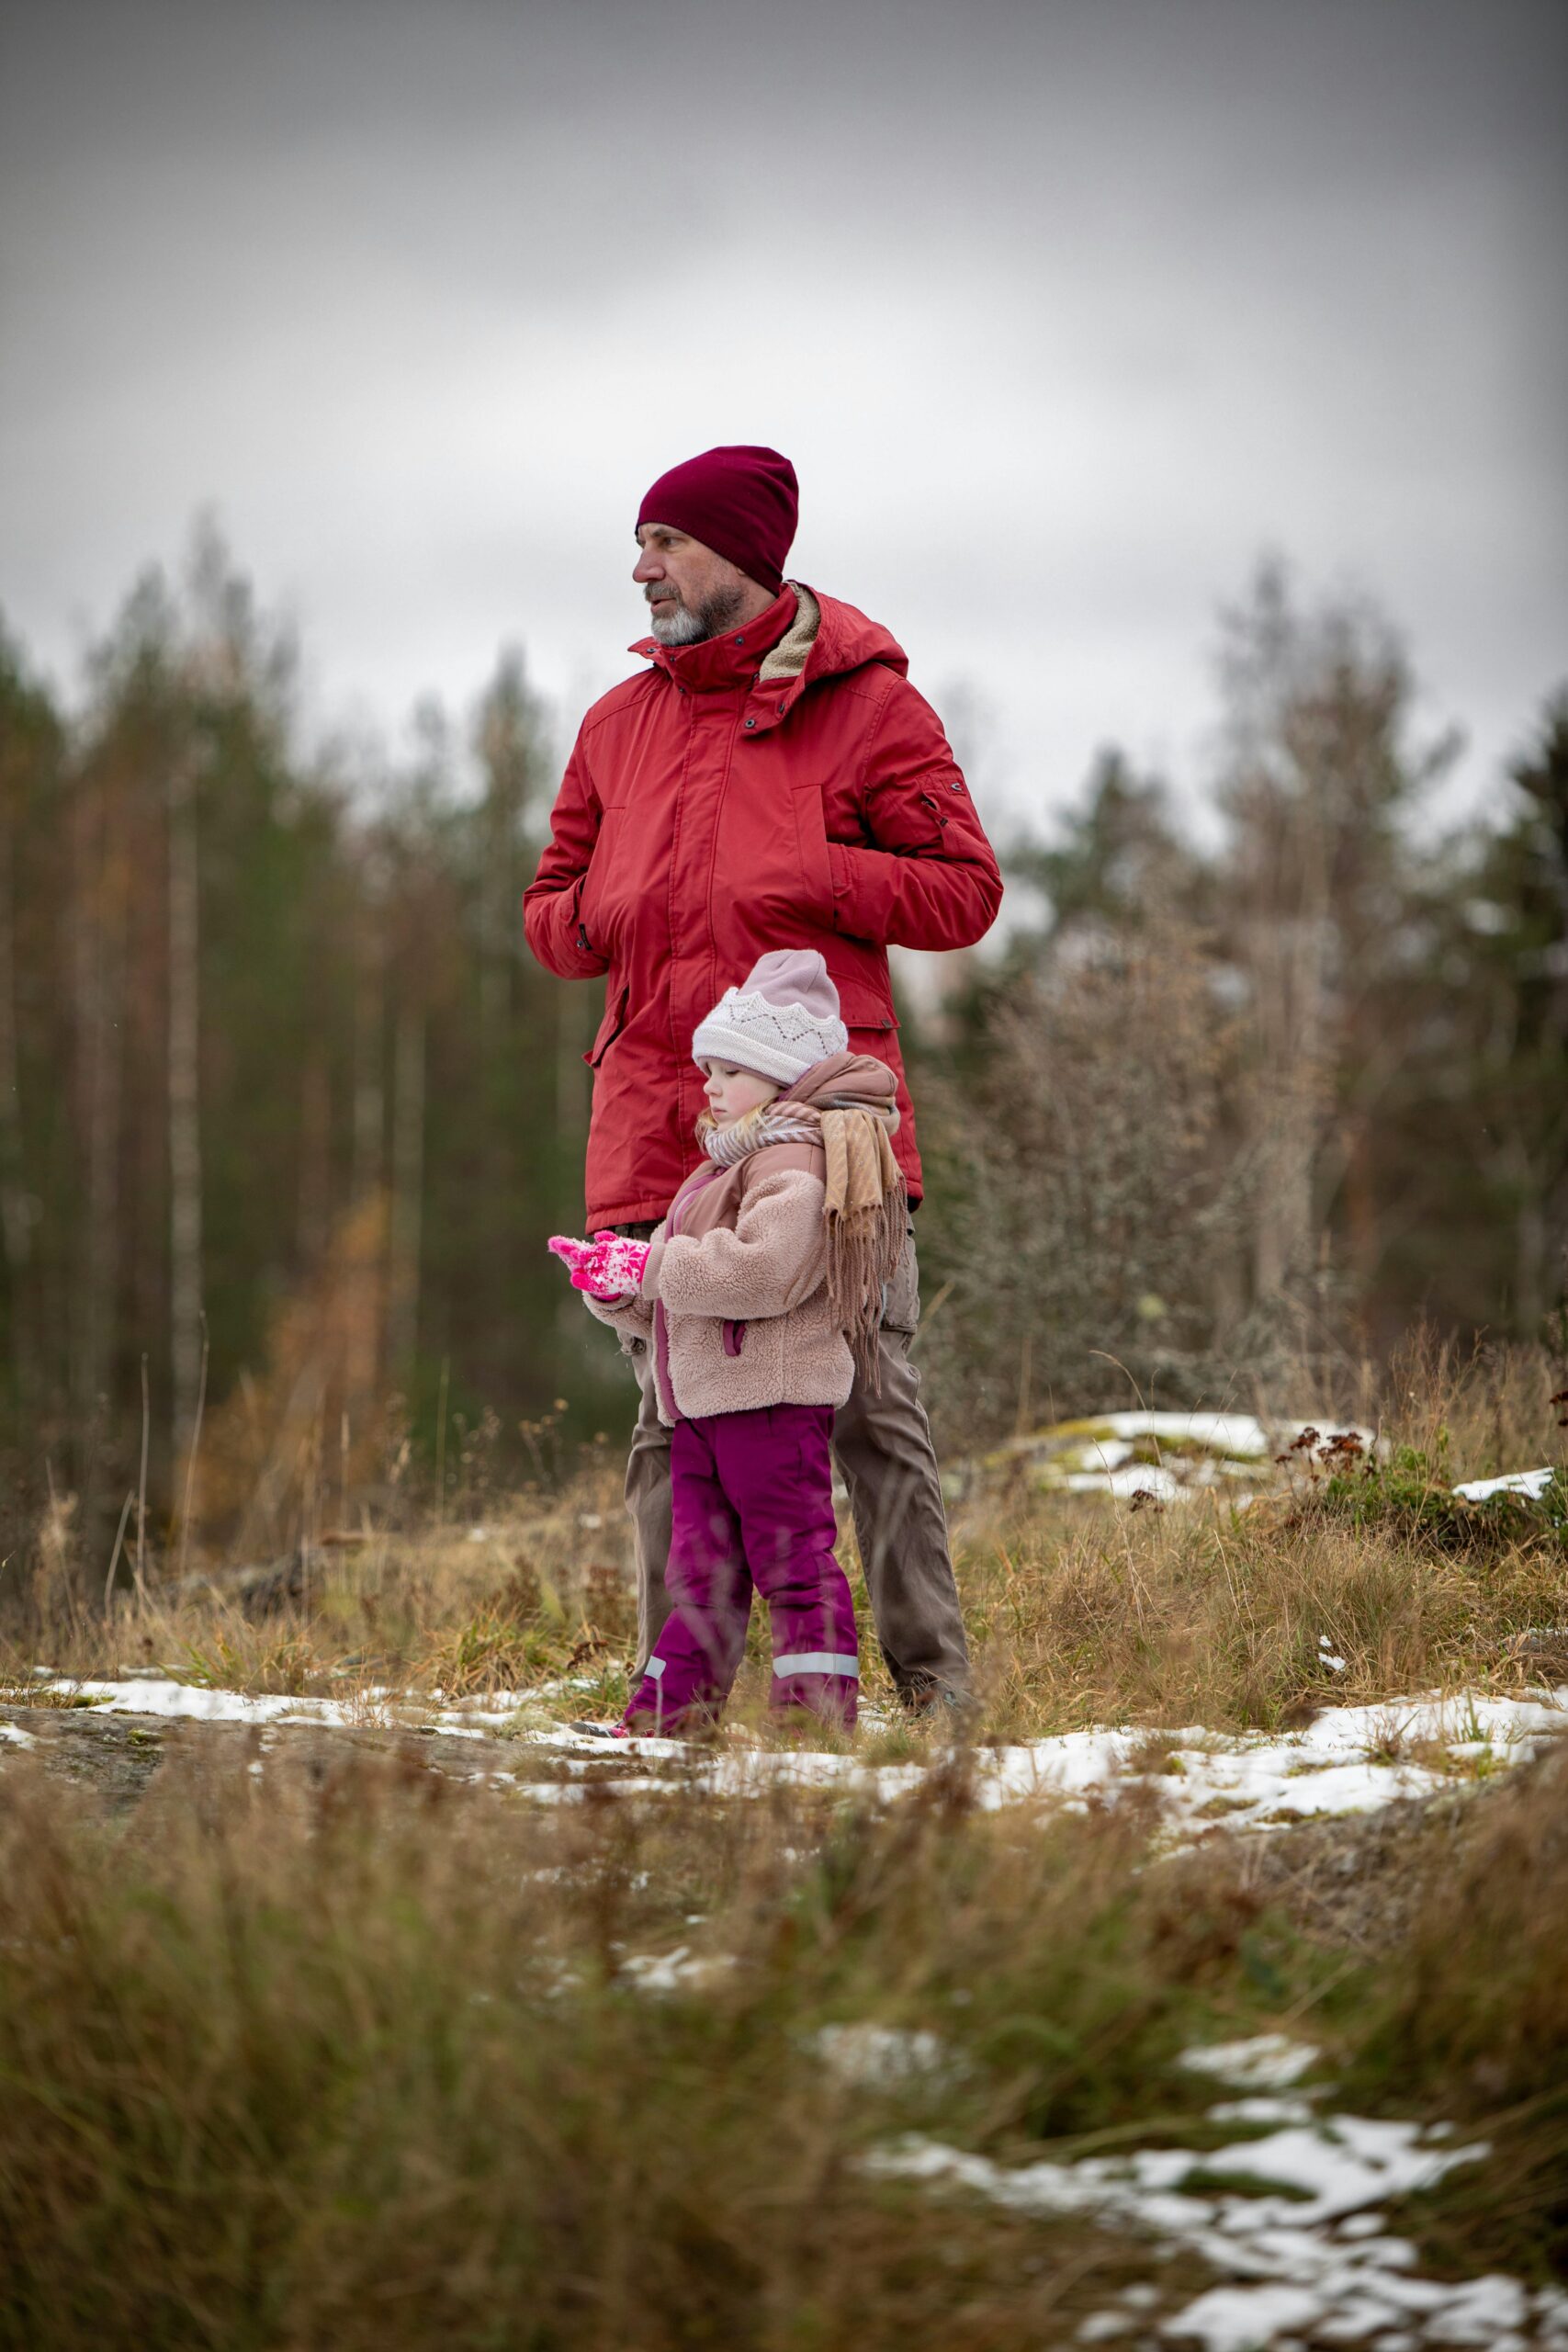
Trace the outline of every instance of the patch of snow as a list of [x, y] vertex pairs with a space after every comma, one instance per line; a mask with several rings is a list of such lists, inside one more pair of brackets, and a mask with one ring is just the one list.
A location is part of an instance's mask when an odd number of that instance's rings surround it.
[[[1453, 2167], [1484, 2158], [1484, 2145], [1439, 2150], [1412, 2123], [1337, 2116], [1286, 2127], [1220, 2153], [1156, 2148], [1065, 2164], [1045, 2160], [1012, 2169], [913, 2134], [875, 2153], [867, 2163], [879, 2175], [962, 2187], [1017, 2211], [1059, 2216], [1083, 2213], [1152, 2238], [1151, 2255], [1186, 2250], [1201, 2257], [1222, 2280], [1162, 2321], [1161, 2335], [1201, 2344], [1206, 2352], [1251, 2352], [1297, 2329], [1334, 2341], [1382, 2340], [1500, 2346], [1527, 2341], [1518, 2332], [1533, 2317], [1548, 2321], [1551, 2290], [1532, 2299], [1517, 2281], [1495, 2276], [1457, 2286], [1416, 2276], [1416, 2252], [1407, 2242], [1383, 2233], [1380, 2204], [1434, 2184]], [[1260, 2185], [1261, 2194], [1210, 2193], [1201, 2185], [1227, 2156]], [[1109, 2340], [1130, 2299], [1122, 2297], [1122, 2311], [1079, 2327], [1079, 2341]]]
[[595, 1757], [603, 1760], [648, 1758], [653, 1760], [679, 1760], [692, 1755], [691, 1746], [679, 1740], [645, 1736], [632, 1741], [613, 1744], [591, 1733], [580, 1733], [566, 1725], [555, 1725], [530, 1735], [528, 1743], [583, 1757]]
[[1188, 2070], [1212, 2075], [1246, 2089], [1276, 2090], [1292, 2086], [1314, 2064], [1319, 2053], [1315, 2046], [1275, 2032], [1223, 2043], [1194, 2046], [1182, 2052], [1179, 2062]]
[[[341, 1728], [373, 1724], [390, 1728], [399, 1719], [389, 1711], [389, 1694], [369, 1691], [352, 1701], [274, 1693], [248, 1694], [222, 1688], [185, 1683], [164, 1674], [112, 1679], [57, 1679], [75, 1696], [100, 1713], [142, 1714], [168, 1719], [264, 1724], [309, 1724]], [[421, 1720], [449, 1736], [481, 1737], [484, 1730], [509, 1724], [515, 1711], [466, 1703], [422, 1713]], [[415, 1694], [406, 1694], [413, 1706], [424, 1706]]]
[[598, 1678], [578, 1674], [559, 1676], [529, 1685], [515, 1693], [515, 1702], [518, 1707], [547, 1701], [570, 1691], [592, 1690], [598, 1687]]
[[6, 1723], [0, 1723], [0, 1739], [6, 1740], [22, 1748], [30, 1748], [36, 1745], [35, 1736], [21, 1727]]
[[1529, 2316], [1529, 2299], [1520, 2282], [1501, 2274], [1493, 2274], [1450, 2288], [1449, 2301], [1427, 2320], [1426, 2333], [1429, 2343], [1488, 2347], [1488, 2352], [1508, 2352], [1508, 2347], [1524, 2344], [1523, 2329]]
[[1171, 1472], [1157, 1464], [1135, 1464], [1105, 1472], [1069, 1472], [1057, 1482], [1066, 1492], [1107, 1491], [1123, 1499], [1143, 1492], [1167, 1501], [1181, 1498], [1190, 1491]]
[[641, 1992], [658, 1994], [670, 1993], [700, 1984], [736, 1963], [733, 1955], [720, 1954], [706, 1956], [693, 1955], [684, 1944], [666, 1954], [630, 1955], [619, 1962], [620, 1973], [630, 1980]]
[[[1277, 1453], [1306, 1434], [1315, 1441], [1302, 1455], [1302, 1466], [1316, 1459], [1337, 1439], [1352, 1438], [1369, 1456], [1378, 1446], [1374, 1432], [1345, 1424], [1286, 1421], [1268, 1426], [1253, 1415], [1217, 1411], [1167, 1412], [1139, 1409], [1105, 1414], [1085, 1421], [1063, 1423], [1011, 1439], [999, 1450], [1002, 1456], [1029, 1461], [1032, 1480], [1044, 1492], [1108, 1493], [1126, 1498], [1147, 1493], [1163, 1501], [1185, 1499], [1239, 1481], [1253, 1489], [1261, 1476], [1271, 1479]], [[1153, 1443], [1156, 1460], [1139, 1464], [1132, 1459], [1139, 1445]]]
[[1196, 1442], [1228, 1455], [1267, 1457], [1272, 1450], [1273, 1440], [1255, 1416], [1220, 1411], [1156, 1411], [1134, 1409], [1097, 1417], [1121, 1440], [1152, 1437], [1157, 1441]]
[[[1155, 1736], [1148, 1728], [1102, 1726], [973, 1752], [976, 1803], [986, 1810], [1032, 1802], [1076, 1806], [1135, 1788], [1157, 1800], [1168, 1840], [1190, 1840], [1222, 1821], [1228, 1829], [1268, 1829], [1312, 1817], [1375, 1811], [1394, 1799], [1424, 1795], [1450, 1783], [1452, 1768], [1486, 1756], [1501, 1766], [1529, 1758], [1568, 1727], [1568, 1686], [1522, 1698], [1469, 1691], [1325, 1709], [1298, 1733], [1217, 1735], [1191, 1725], [1166, 1732], [1175, 1749], [1144, 1770], [1136, 1761]], [[671, 1739], [644, 1738], [613, 1746], [552, 1723], [516, 1731], [525, 1692], [502, 1703], [466, 1701], [434, 1708], [407, 1693], [418, 1727], [473, 1740], [492, 1730], [513, 1729], [519, 1747], [547, 1747], [572, 1775], [613, 1761], [620, 1769], [595, 1784], [618, 1791], [668, 1793], [687, 1786], [722, 1796], [748, 1797], [780, 1784], [850, 1792], [891, 1803], [924, 1783], [925, 1762], [867, 1766], [852, 1751], [770, 1750], [750, 1746], [739, 1730], [715, 1749]], [[103, 1712], [276, 1726], [304, 1724], [346, 1728], [398, 1725], [397, 1701], [363, 1693], [353, 1702], [198, 1688], [166, 1676], [60, 1684]], [[518, 1784], [543, 1803], [566, 1801], [559, 1785], [524, 1779]], [[594, 1688], [592, 1678], [566, 1678], [558, 1688]]]
[[1085, 1440], [1078, 1450], [1084, 1459], [1095, 1461], [1102, 1471], [1111, 1472], [1132, 1459], [1135, 1448], [1130, 1440], [1113, 1438]]
[[826, 2026], [810, 2039], [835, 2075], [854, 2087], [884, 2091], [919, 2082], [952, 2082], [966, 2070], [958, 2055], [936, 2035], [925, 2030], [891, 2028], [867, 2021]]
[[355, 1716], [345, 1702], [278, 1694], [244, 1694], [226, 1689], [184, 1683], [168, 1677], [112, 1680], [85, 1679], [70, 1685], [74, 1694], [106, 1713], [130, 1713], [172, 1719], [262, 1724], [294, 1720], [339, 1724], [350, 1724]]
[[1198, 2337], [1208, 2352], [1258, 2352], [1258, 2347], [1278, 2344], [1284, 2330], [1311, 2327], [1323, 2314], [1322, 2298], [1310, 2289], [1271, 2283], [1264, 2286], [1225, 2287], [1211, 2290], [1182, 2312], [1170, 2326], [1183, 2336]]
[[1536, 2319], [1541, 2344], [1554, 2346], [1568, 2346], [1568, 2290], [1549, 2288], [1538, 2291], [1536, 2299]]
[[1535, 1471], [1513, 1473], [1492, 1478], [1471, 1481], [1456, 1486], [1452, 1490], [1455, 1496], [1472, 1502], [1482, 1501], [1498, 1494], [1519, 1493], [1531, 1499], [1540, 1498], [1553, 1477], [1554, 1472], [1551, 1465]]
[[[1133, 1768], [1153, 1735], [1132, 1727], [1100, 1727], [975, 1752], [976, 1797], [983, 1810], [1030, 1802], [1078, 1804], [1135, 1786], [1157, 1797], [1169, 1838], [1190, 1839], [1222, 1819], [1228, 1829], [1267, 1829], [1317, 1816], [1374, 1811], [1397, 1798], [1425, 1795], [1451, 1783], [1441, 1758], [1477, 1751], [1473, 1734], [1500, 1766], [1528, 1758], [1549, 1738], [1568, 1729], [1568, 1687], [1531, 1700], [1468, 1692], [1448, 1699], [1437, 1694], [1354, 1708], [1327, 1708], [1297, 1734], [1213, 1735], [1190, 1725], [1167, 1735], [1181, 1744], [1147, 1773]], [[676, 1740], [641, 1738], [615, 1747], [558, 1725], [527, 1734], [529, 1744], [556, 1749], [570, 1771], [613, 1757], [626, 1769], [595, 1785], [630, 1793], [694, 1787], [716, 1795], [745, 1798], [779, 1785], [839, 1789], [891, 1803], [923, 1784], [924, 1763], [867, 1767], [852, 1752], [763, 1749], [746, 1746], [740, 1734], [721, 1754]], [[1415, 1763], [1403, 1752], [1413, 1746], [1438, 1759]]]

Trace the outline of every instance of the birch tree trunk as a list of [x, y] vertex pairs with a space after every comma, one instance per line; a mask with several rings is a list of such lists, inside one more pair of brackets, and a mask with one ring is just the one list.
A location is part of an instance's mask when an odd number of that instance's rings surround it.
[[13, 842], [9, 821], [0, 821], [0, 1227], [8, 1282], [10, 1341], [13, 1363], [14, 1396], [25, 1421], [31, 1385], [30, 1317], [28, 1292], [30, 1227], [25, 1174], [18, 1073], [18, 1055], [15, 981]]
[[189, 754], [179, 753], [171, 764], [167, 793], [168, 872], [168, 1137], [170, 1181], [170, 1316], [174, 1457], [177, 1464], [192, 1442], [201, 1368], [203, 1286], [199, 1069], [199, 863], [194, 767]]
[[381, 1186], [383, 1170], [384, 1086], [382, 1062], [382, 1037], [384, 975], [380, 946], [372, 937], [362, 944], [355, 1012], [352, 1200], [355, 1208]]
[[85, 1213], [76, 1265], [73, 1391], [77, 1435], [88, 1460], [114, 1354], [118, 1273], [119, 1159], [124, 1057], [124, 1002], [129, 906], [112, 857], [102, 796], [96, 792], [84, 814], [75, 893], [73, 976], [76, 1017], [78, 1117], [84, 1142]]
[[389, 1246], [389, 1352], [394, 1377], [404, 1376], [416, 1353], [419, 1317], [425, 1083], [425, 1022], [422, 1008], [406, 1004], [400, 1009], [395, 1041], [391, 1216]]
[[385, 1337], [388, 1227], [384, 1161], [385, 1133], [384, 1023], [386, 973], [383, 940], [368, 922], [360, 944], [355, 1023], [352, 1193], [345, 1229], [355, 1238], [351, 1256], [360, 1308], [350, 1317], [350, 1338], [344, 1366], [345, 1395], [356, 1408], [375, 1393]]
[[324, 1044], [315, 1046], [306, 1062], [301, 1080], [299, 1170], [297, 1251], [301, 1269], [312, 1273], [325, 1254], [330, 1232], [332, 1206], [331, 1131], [332, 1113], [331, 1081]]

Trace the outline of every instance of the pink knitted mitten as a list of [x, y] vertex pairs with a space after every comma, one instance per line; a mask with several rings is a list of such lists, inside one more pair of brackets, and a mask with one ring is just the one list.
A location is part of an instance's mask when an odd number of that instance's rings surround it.
[[569, 1267], [572, 1286], [604, 1302], [617, 1299], [638, 1290], [649, 1254], [648, 1243], [618, 1236], [604, 1228], [590, 1243], [565, 1237], [551, 1237], [547, 1248]]

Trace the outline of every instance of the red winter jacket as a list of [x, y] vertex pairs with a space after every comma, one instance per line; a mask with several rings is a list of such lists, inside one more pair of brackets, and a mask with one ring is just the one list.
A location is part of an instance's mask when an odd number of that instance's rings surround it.
[[934, 951], [968, 946], [989, 929], [1002, 896], [998, 865], [935, 713], [908, 683], [906, 656], [889, 633], [850, 606], [788, 582], [772, 606], [740, 630], [679, 649], [637, 643], [653, 666], [608, 693], [586, 714], [552, 812], [551, 839], [524, 899], [526, 939], [539, 961], [565, 978], [609, 974], [604, 1019], [587, 1060], [596, 1072], [586, 1170], [587, 1227], [660, 1218], [699, 1157], [692, 1132], [704, 1098], [690, 1044], [697, 1023], [764, 952], [789, 945], [819, 948], [838, 989], [851, 1051], [876, 1055], [898, 1073], [901, 1122], [895, 1147], [914, 1200], [922, 1189], [913, 1114], [903, 1075], [886, 950], [890, 944]]

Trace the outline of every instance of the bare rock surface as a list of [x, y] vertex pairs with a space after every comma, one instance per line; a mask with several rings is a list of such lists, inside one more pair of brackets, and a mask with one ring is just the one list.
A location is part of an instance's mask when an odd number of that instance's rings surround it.
[[292, 1765], [321, 1776], [348, 1750], [392, 1758], [457, 1780], [481, 1780], [516, 1766], [516, 1747], [491, 1736], [471, 1737], [407, 1727], [324, 1725], [305, 1722], [260, 1728], [243, 1724], [126, 1717], [88, 1707], [0, 1705], [0, 1799], [3, 1803], [5, 1769], [24, 1758], [89, 1793], [109, 1813], [119, 1814], [136, 1805], [166, 1758], [178, 1752], [188, 1767], [193, 1758], [256, 1760], [283, 1747]]

